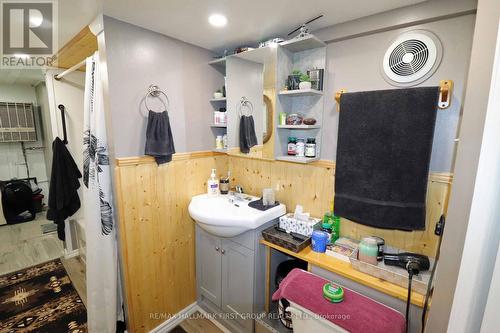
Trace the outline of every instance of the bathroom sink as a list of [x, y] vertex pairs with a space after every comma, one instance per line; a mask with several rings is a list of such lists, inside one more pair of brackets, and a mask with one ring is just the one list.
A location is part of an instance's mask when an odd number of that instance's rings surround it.
[[222, 195], [211, 197], [205, 194], [192, 197], [189, 207], [189, 211], [190, 215], [202, 229], [214, 235], [221, 237], [234, 237], [247, 231], [255, 229], [266, 223], [283, 215], [287, 212], [285, 205], [281, 204], [265, 211], [261, 211], [248, 206], [248, 203], [259, 198], [246, 195]]

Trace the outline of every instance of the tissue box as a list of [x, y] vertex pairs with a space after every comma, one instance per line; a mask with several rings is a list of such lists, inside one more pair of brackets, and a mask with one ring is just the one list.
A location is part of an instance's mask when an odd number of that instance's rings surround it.
[[315, 229], [319, 227], [321, 220], [322, 219], [310, 217], [307, 221], [298, 220], [294, 218], [294, 213], [290, 213], [280, 217], [279, 222], [279, 227], [284, 230], [288, 233], [294, 232], [305, 236], [310, 237]]

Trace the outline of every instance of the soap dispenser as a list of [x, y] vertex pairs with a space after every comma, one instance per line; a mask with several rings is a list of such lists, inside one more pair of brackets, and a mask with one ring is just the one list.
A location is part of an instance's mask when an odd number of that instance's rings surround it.
[[208, 196], [215, 196], [219, 195], [219, 181], [216, 176], [216, 169], [212, 169], [211, 175], [207, 182], [207, 192]]

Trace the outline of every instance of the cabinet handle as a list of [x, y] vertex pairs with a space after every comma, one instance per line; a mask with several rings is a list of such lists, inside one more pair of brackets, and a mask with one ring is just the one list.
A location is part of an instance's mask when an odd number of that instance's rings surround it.
[[215, 249], [217, 252], [221, 249], [217, 246], [216, 245]]
[[224, 255], [226, 251], [223, 249], [222, 248], [221, 253]]

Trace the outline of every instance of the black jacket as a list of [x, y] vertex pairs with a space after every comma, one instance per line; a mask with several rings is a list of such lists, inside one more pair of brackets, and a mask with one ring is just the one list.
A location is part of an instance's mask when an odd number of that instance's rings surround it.
[[64, 220], [78, 211], [81, 205], [77, 191], [80, 186], [79, 179], [82, 175], [63, 141], [57, 137], [52, 144], [53, 157], [49, 193], [47, 219], [54, 221], [57, 225], [59, 239], [65, 240], [64, 225]]

